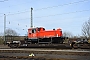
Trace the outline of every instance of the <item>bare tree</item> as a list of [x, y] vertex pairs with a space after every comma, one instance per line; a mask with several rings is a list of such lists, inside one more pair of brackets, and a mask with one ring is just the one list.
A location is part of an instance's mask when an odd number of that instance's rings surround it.
[[63, 32], [63, 36], [66, 37], [72, 38], [73, 36], [74, 35], [70, 32]]
[[19, 35], [16, 31], [9, 28], [10, 29], [6, 29], [5, 34], [5, 35], [14, 36], [18, 36]]
[[4, 33], [0, 32], [0, 44], [3, 44], [4, 40], [3, 39], [3, 34]]
[[85, 38], [90, 38], [90, 19], [84, 23], [82, 27], [82, 33]]

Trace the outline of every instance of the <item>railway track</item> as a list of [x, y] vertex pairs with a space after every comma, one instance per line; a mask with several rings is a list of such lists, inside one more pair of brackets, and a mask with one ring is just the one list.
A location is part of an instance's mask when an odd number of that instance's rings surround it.
[[18, 60], [20, 59], [25, 60], [74, 60], [76, 59], [71, 59], [67, 58], [69, 59], [65, 58], [51, 58], [39, 57], [35, 57], [23, 56], [15, 56], [17, 57], [11, 56], [2, 56], [4, 57], [0, 58], [0, 60], [15, 60], [13, 59]]
[[[15, 48], [11, 49], [11, 48], [6, 49], [4, 48], [5, 49], [0, 49], [0, 56], [1, 56], [0, 60], [11, 60], [15, 59], [16, 60], [20, 59], [25, 60], [79, 60], [75, 57], [82, 58], [82, 60], [88, 58], [87, 60], [90, 60], [89, 55], [90, 57], [90, 49], [54, 49], [40, 48]], [[27, 56], [31, 53], [33, 53], [37, 56], [33, 57]]]
[[10, 48], [1, 48], [0, 51], [3, 51], [1, 50], [6, 51], [19, 51], [17, 50], [22, 51], [45, 51], [49, 52], [51, 51], [54, 52], [52, 51], [61, 52], [90, 52], [90, 49], [54, 49], [42, 48], [12, 48], [14, 49]]

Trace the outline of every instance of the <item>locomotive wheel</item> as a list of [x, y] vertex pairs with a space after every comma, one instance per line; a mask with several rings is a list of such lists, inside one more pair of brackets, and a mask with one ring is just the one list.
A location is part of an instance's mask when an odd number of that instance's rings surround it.
[[13, 48], [18, 48], [18, 44], [10, 44], [10, 47]]
[[71, 45], [72, 48], [76, 48], [74, 46], [75, 42], [72, 42]]

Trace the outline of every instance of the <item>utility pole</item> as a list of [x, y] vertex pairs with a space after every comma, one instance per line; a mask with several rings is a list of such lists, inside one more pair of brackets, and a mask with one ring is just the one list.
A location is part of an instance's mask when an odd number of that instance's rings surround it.
[[6, 15], [4, 13], [4, 44], [6, 44], [5, 34], [6, 26]]
[[33, 28], [33, 24], [32, 13], [33, 8], [31, 6], [31, 28]]

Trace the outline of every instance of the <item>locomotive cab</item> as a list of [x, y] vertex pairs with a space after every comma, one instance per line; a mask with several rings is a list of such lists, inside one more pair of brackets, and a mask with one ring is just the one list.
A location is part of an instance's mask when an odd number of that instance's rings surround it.
[[32, 28], [28, 29], [28, 38], [30, 39], [34, 39], [37, 38], [35, 39], [39, 38], [38, 35], [41, 31], [45, 31], [45, 28], [39, 27], [41, 28]]

